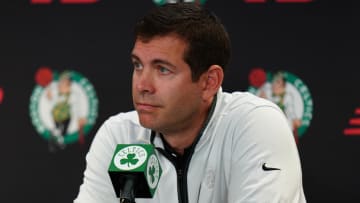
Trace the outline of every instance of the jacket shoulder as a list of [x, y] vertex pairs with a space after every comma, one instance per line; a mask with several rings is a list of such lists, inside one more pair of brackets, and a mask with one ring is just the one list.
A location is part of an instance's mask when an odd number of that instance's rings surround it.
[[224, 113], [232, 113], [239, 114], [237, 113], [245, 114], [259, 108], [267, 108], [274, 109], [281, 112], [281, 110], [277, 105], [270, 101], [266, 99], [259, 97], [248, 92], [235, 92], [231, 93], [223, 93], [222, 104]]

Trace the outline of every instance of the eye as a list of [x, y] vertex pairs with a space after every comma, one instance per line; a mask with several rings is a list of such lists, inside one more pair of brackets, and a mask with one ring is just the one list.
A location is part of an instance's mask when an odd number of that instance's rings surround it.
[[140, 62], [133, 60], [135, 61], [132, 61], [134, 69], [137, 70], [141, 70], [143, 66], [142, 65]]
[[163, 66], [159, 66], [158, 69], [161, 74], [168, 74], [172, 72], [167, 68]]

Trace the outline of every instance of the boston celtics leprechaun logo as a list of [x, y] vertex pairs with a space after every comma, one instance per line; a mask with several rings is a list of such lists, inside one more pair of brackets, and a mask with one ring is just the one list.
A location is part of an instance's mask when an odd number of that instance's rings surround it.
[[81, 144], [84, 143], [85, 135], [90, 131], [96, 120], [98, 107], [98, 100], [94, 89], [90, 82], [78, 72], [68, 70], [60, 72], [54, 71], [46, 67], [38, 69], [35, 78], [37, 84], [33, 90], [30, 100], [30, 116], [33, 124], [37, 132], [45, 139], [49, 141], [49, 151], [55, 151], [58, 149], [64, 149], [69, 144], [77, 142]]
[[262, 68], [255, 68], [251, 70], [249, 77], [249, 82], [250, 84], [249, 91], [259, 96], [270, 100], [276, 104], [282, 109], [286, 116], [288, 120], [289, 125], [293, 131], [297, 142], [299, 137], [303, 136], [310, 124], [312, 118], [313, 104], [312, 98], [308, 88], [301, 79], [296, 76], [295, 75], [285, 71], [280, 71], [273, 73], [269, 72], [265, 72]]

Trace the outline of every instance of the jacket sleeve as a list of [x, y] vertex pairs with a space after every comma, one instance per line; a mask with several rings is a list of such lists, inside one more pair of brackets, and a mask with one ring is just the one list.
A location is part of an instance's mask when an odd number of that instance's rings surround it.
[[245, 125], [236, 125], [233, 137], [232, 150], [231, 166], [230, 170], [228, 203], [246, 202], [265, 202], [269, 203], [274, 202], [298, 203], [306, 202], [303, 191], [301, 168], [300, 161], [297, 149], [292, 133], [285, 117], [281, 110], [272, 106], [261, 106], [255, 108], [241, 118], [236, 118], [236, 122], [245, 122]]
[[108, 167], [110, 162], [112, 158], [113, 152], [115, 148], [115, 142], [111, 140], [110, 132], [105, 124], [101, 126], [94, 139], [91, 146], [89, 151], [86, 157], [86, 168], [84, 172], [83, 182], [81, 186], [77, 197], [74, 201], [74, 203], [97, 203], [101, 202], [112, 203], [119, 202], [119, 200], [116, 196], [112, 186], [111, 180], [108, 174]]

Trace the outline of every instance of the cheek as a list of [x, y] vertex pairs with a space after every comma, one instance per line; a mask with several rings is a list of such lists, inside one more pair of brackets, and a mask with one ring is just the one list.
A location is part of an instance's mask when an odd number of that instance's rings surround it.
[[178, 87], [180, 88], [171, 88], [171, 87], [167, 89], [166, 99], [173, 105], [179, 107], [177, 108], [181, 108], [188, 105], [193, 103], [200, 99], [200, 94], [196, 86], [194, 85], [182, 85]]
[[134, 91], [134, 87], [136, 83], [136, 78], [134, 72], [132, 75], [131, 85], [132, 83], [132, 88]]
[[131, 88], [133, 96], [136, 94], [137, 90], [137, 85], [136, 87], [137, 83], [137, 78], [133, 73], [131, 84]]

